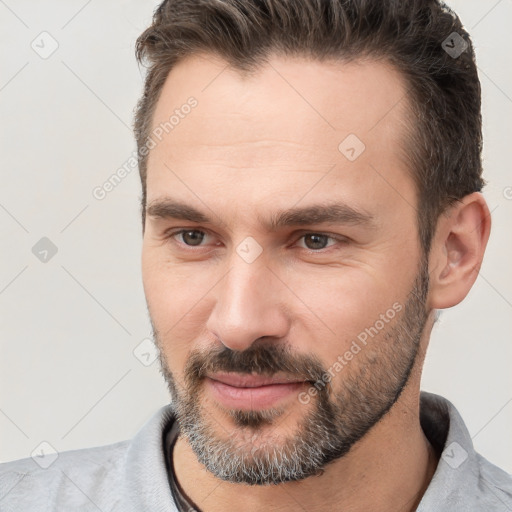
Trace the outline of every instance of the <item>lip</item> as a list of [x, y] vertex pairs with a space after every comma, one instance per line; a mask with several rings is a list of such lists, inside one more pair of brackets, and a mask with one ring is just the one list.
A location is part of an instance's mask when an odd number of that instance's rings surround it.
[[270, 377], [259, 375], [247, 375], [231, 373], [217, 373], [206, 377], [205, 382], [214, 399], [227, 408], [234, 408], [244, 410], [252, 410], [269, 408], [298, 393], [303, 386], [307, 385], [307, 381], [299, 380], [284, 376], [274, 376]]

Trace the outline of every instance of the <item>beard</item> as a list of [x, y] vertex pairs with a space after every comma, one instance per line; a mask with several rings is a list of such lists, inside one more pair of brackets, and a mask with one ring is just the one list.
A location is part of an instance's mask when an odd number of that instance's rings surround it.
[[[169, 388], [181, 434], [185, 437], [200, 463], [216, 477], [230, 482], [254, 485], [276, 484], [300, 480], [322, 473], [326, 465], [346, 455], [353, 445], [367, 434], [395, 404], [406, 386], [418, 355], [421, 337], [428, 315], [425, 304], [428, 290], [428, 268], [424, 261], [399, 317], [366, 345], [343, 370], [342, 374], [327, 384], [321, 379], [329, 372], [314, 355], [294, 354], [287, 345], [275, 342], [261, 343], [261, 338], [245, 351], [234, 351], [224, 346], [200, 351], [192, 351], [184, 369], [183, 386], [178, 383], [165, 358], [162, 341], [153, 325], [153, 334], [160, 353], [161, 372]], [[260, 410], [233, 410], [224, 411], [236, 427], [229, 430], [221, 425], [205, 407], [202, 398], [202, 386], [206, 375], [217, 372], [231, 372], [271, 376], [279, 372], [315, 385], [317, 391], [293, 431], [278, 435], [278, 427], [290, 413], [285, 407]]]

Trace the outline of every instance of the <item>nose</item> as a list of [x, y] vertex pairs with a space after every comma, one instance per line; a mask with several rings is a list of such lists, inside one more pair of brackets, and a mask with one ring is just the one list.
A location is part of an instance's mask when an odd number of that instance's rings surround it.
[[248, 348], [259, 338], [268, 337], [282, 338], [288, 333], [289, 321], [282, 299], [283, 295], [283, 284], [263, 262], [258, 260], [249, 264], [241, 259], [235, 254], [229, 271], [212, 291], [215, 295], [215, 303], [206, 325], [209, 332], [219, 339], [224, 345], [232, 350], [242, 351]]

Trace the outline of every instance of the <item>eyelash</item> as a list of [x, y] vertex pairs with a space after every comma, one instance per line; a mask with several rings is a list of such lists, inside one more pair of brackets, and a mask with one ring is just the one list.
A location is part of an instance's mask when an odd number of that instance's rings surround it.
[[[302, 232], [299, 238], [297, 238], [295, 243], [299, 240], [303, 239], [306, 235], [318, 235], [327, 237], [329, 239], [337, 242], [343, 244], [347, 242], [347, 238], [342, 236], [335, 236], [327, 233], [312, 231]], [[189, 232], [196, 232], [203, 233], [207, 236], [211, 234], [207, 231], [198, 229], [183, 229], [171, 230], [165, 233], [165, 238], [170, 241], [181, 234]], [[301, 247], [301, 249], [311, 254], [316, 254], [324, 252], [334, 246], [334, 244], [317, 250], [309, 249], [305, 247]], [[184, 244], [186, 243], [175, 241], [182, 246], [192, 249], [199, 249], [204, 246], [195, 246]]]

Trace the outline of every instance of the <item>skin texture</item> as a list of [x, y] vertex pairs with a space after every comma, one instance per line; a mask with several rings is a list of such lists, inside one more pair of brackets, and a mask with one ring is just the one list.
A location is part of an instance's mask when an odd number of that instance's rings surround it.
[[[408, 119], [406, 88], [400, 75], [383, 61], [317, 62], [297, 57], [274, 56], [252, 76], [243, 76], [217, 57], [202, 55], [185, 59], [170, 72], [152, 122], [156, 128], [193, 95], [198, 105], [162, 138], [150, 152], [147, 182], [147, 206], [171, 198], [201, 211], [210, 221], [162, 218], [147, 211], [142, 258], [144, 289], [167, 380], [184, 393], [187, 389], [185, 369], [192, 353], [226, 348], [242, 352], [264, 342], [287, 348], [295, 355], [313, 357], [326, 369], [350, 349], [351, 342], [396, 304], [405, 305], [418, 275], [422, 255], [417, 232], [416, 191], [403, 156], [402, 142]], [[478, 273], [490, 229], [489, 211], [481, 195], [475, 192], [441, 215], [428, 259], [429, 289], [425, 301], [426, 323], [418, 344], [418, 353], [407, 385], [389, 412], [342, 457], [325, 466], [322, 475], [271, 486], [251, 486], [219, 480], [200, 463], [187, 440], [181, 435], [173, 452], [176, 476], [185, 493], [203, 510], [297, 510], [298, 504], [310, 512], [321, 510], [415, 510], [433, 474], [438, 460], [419, 426], [419, 387], [423, 360], [433, 322], [434, 310], [454, 306], [466, 296]], [[273, 425], [251, 431], [237, 424], [204, 385], [195, 391], [198, 405], [219, 440], [234, 438], [242, 448], [248, 441], [263, 449], [271, 442], [278, 445], [294, 434], [317, 400], [302, 404], [294, 393], [279, 402], [280, 416]], [[319, 223], [270, 229], [269, 220], [279, 212], [292, 208], [339, 203], [372, 217], [371, 223]], [[386, 336], [401, 318], [399, 313], [331, 381], [332, 390], [341, 392], [349, 375], [360, 375], [369, 359], [378, 360], [384, 353]], [[352, 162], [337, 147], [351, 133], [365, 143], [365, 150]], [[205, 232], [200, 246], [187, 246], [182, 235], [169, 236], [183, 228]], [[328, 246], [316, 251], [305, 245], [308, 232], [330, 235]], [[248, 264], [236, 247], [260, 251], [258, 257]], [[246, 246], [248, 236], [258, 243]]]

